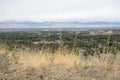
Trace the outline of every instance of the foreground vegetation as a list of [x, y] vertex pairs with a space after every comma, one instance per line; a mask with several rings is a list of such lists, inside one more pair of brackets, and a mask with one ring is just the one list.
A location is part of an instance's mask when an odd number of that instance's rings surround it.
[[54, 53], [56, 54], [51, 53], [51, 52], [49, 49], [43, 50], [38, 51], [38, 52], [23, 50], [17, 50], [9, 51], [1, 48], [0, 53], [0, 80], [119, 80], [120, 78], [120, 52], [117, 52], [116, 55], [112, 54], [103, 54], [97, 55], [99, 54], [94, 54], [93, 56], [89, 55], [90, 56], [85, 56], [81, 54], [75, 54], [78, 53], [74, 50], [72, 50], [64, 48], [59, 49]]
[[26, 33], [20, 32], [1, 32], [0, 35], [0, 80], [119, 80], [120, 78], [120, 46], [119, 44], [120, 40], [119, 33], [111, 34], [111, 32], [106, 31], [101, 34], [101, 32], [97, 34], [96, 32], [46, 32], [36, 32], [32, 33], [24, 32]]

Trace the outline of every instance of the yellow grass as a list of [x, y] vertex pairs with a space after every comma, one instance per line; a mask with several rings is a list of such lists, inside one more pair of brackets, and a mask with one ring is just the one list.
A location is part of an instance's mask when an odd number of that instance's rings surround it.
[[[110, 54], [103, 54], [99, 55], [87, 56], [86, 57], [81, 54], [75, 54], [78, 53], [73, 50], [65, 49], [60, 49], [56, 51], [55, 52], [54, 54], [47, 50], [42, 50], [38, 52], [24, 50], [16, 51], [8, 51], [4, 49], [3, 50], [5, 51], [0, 51], [2, 54], [6, 54], [12, 64], [10, 65], [9, 69], [2, 71], [2, 72], [6, 71], [8, 72], [10, 76], [8, 77], [14, 77], [12, 74], [13, 71], [15, 75], [16, 74], [19, 74], [16, 76], [16, 80], [18, 79], [19, 75], [22, 75], [23, 77], [20, 78], [27, 78], [23, 75], [25, 74], [30, 77], [31, 75], [28, 74], [32, 74], [32, 76], [33, 80], [37, 80], [35, 79], [34, 78], [34, 73], [37, 77], [37, 75], [41, 75], [41, 72], [42, 72], [42, 75], [46, 78], [49, 77], [49, 76], [50, 74], [52, 75], [54, 76], [51, 76], [56, 78], [56, 75], [58, 79], [61, 77], [58, 77], [64, 75], [65, 77], [64, 72], [67, 76], [68, 72], [70, 76], [70, 74], [71, 74], [75, 77], [74, 78], [73, 80], [79, 80], [77, 79], [76, 79], [76, 75], [78, 75], [78, 72], [80, 76], [77, 76], [78, 77], [83, 78], [83, 80], [90, 80], [94, 78], [94, 77], [101, 78], [97, 80], [101, 80], [119, 80], [120, 60], [120, 55], [119, 51], [116, 55]], [[5, 68], [2, 68], [8, 65], [6, 65], [6, 62], [5, 61], [4, 64], [0, 69], [0, 70]], [[51, 80], [51, 78], [48, 78], [44, 80]], [[3, 60], [4, 62], [5, 60], [4, 59], [3, 57]], [[6, 76], [2, 75], [3, 76], [6, 78]], [[49, 74], [49, 75], [45, 76], [47, 74]], [[0, 77], [2, 80], [3, 78]], [[40, 78], [36, 79], [39, 80]], [[66, 78], [69, 78], [69, 76], [68, 77]], [[43, 70], [41, 71], [39, 70]], [[39, 71], [40, 73], [38, 73]], [[92, 74], [92, 78], [91, 76]], [[99, 77], [100, 76], [102, 77]]]
[[[75, 54], [75, 52], [71, 50], [71, 51], [66, 49], [61, 51], [59, 50], [55, 52], [57, 53], [53, 54], [49, 52], [44, 51], [34, 52], [30, 51], [32, 52], [28, 51], [16, 52], [17, 56], [18, 56], [17, 60], [18, 64], [20, 64], [27, 67], [29, 66], [37, 68], [40, 67], [45, 67], [53, 65], [61, 65], [61, 64], [65, 66], [67, 68], [82, 67], [80, 68], [89, 67], [101, 67], [105, 68], [112, 67], [116, 68], [114, 67], [120, 68], [120, 56], [119, 52], [115, 57], [113, 54], [101, 54], [100, 56], [96, 56], [98, 55], [84, 57], [83, 55], [79, 54], [80, 55]], [[10, 52], [11, 54], [13, 53], [11, 52]]]
[[38, 52], [24, 50], [14, 51], [16, 50], [10, 51], [6, 50], [5, 48], [1, 48], [0, 50], [0, 54], [3, 53], [7, 54], [9, 58], [11, 61], [12, 62], [16, 61], [17, 63], [27, 67], [29, 66], [37, 68], [38, 67], [42, 67], [54, 65], [61, 65], [61, 64], [65, 66], [67, 68], [82, 67], [80, 68], [89, 67], [102, 67], [107, 68], [109, 67], [120, 68], [120, 52], [118, 52], [116, 56], [112, 54], [102, 54], [98, 56], [99, 55], [89, 56], [86, 57], [81, 54], [75, 54], [78, 53], [73, 50], [70, 50], [65, 48], [61, 49], [58, 49], [54, 54], [50, 52], [52, 51], [46, 50], [41, 50]]
[[45, 54], [41, 53], [37, 53], [33, 54], [32, 52], [32, 54], [26, 53], [21, 55], [20, 55], [18, 60], [18, 64], [19, 63], [25, 66], [38, 67], [44, 66], [57, 65], [61, 65], [61, 64], [69, 68], [72, 67], [73, 67], [73, 65], [75, 61], [79, 61], [80, 59], [80, 57], [76, 55], [72, 54], [60, 54], [62, 53], [58, 54], [54, 54], [44, 53]]

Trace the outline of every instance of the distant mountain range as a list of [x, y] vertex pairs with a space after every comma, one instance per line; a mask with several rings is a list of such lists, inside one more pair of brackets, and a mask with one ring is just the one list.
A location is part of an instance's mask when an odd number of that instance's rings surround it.
[[96, 27], [100, 28], [98, 27], [111, 27], [120, 28], [120, 22], [76, 22], [78, 21], [70, 22], [35, 22], [29, 21], [19, 22], [15, 21], [17, 22], [13, 21], [7, 21], [5, 22], [0, 22], [0, 28], [59, 28], [57, 27], [66, 28], [73, 27], [80, 28], [78, 27], [83, 28]]

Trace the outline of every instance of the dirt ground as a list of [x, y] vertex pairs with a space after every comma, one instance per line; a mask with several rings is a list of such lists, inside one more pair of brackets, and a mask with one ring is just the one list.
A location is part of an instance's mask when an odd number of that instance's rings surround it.
[[32, 68], [34, 67], [25, 67], [17, 65], [15, 66], [14, 64], [14, 69], [12, 66], [9, 70], [5, 71], [2, 71], [1, 69], [0, 74], [0, 80], [120, 80], [120, 70], [116, 70], [111, 68], [110, 69], [91, 67], [85, 67], [83, 68], [79, 67], [69, 68], [69, 69], [64, 67], [64, 65], [54, 65], [46, 67]]

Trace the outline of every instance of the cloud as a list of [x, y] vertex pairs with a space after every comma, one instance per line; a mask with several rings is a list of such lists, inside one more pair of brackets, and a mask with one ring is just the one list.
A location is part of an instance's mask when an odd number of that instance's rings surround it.
[[27, 20], [44, 21], [53, 21], [58, 20], [56, 21], [63, 20], [63, 21], [66, 20], [91, 20], [100, 21], [98, 20], [107, 21], [120, 21], [120, 16], [119, 18], [120, 10], [120, 0], [0, 0], [0, 20]]

